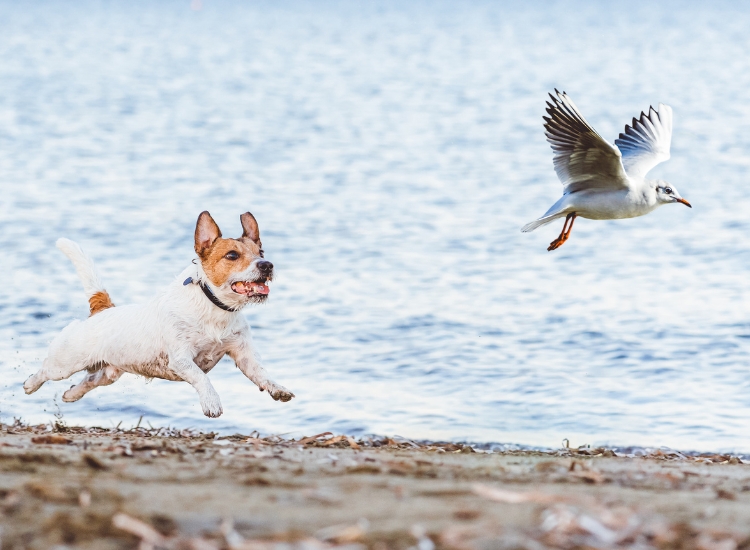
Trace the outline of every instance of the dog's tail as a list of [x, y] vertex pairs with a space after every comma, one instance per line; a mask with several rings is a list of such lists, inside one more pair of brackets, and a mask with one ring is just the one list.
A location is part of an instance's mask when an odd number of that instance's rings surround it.
[[93, 262], [80, 247], [78, 244], [68, 239], [62, 238], [57, 240], [56, 245], [70, 260], [73, 264], [83, 284], [84, 291], [88, 299], [90, 308], [90, 315], [93, 315], [103, 310], [114, 306], [108, 293], [105, 289]]

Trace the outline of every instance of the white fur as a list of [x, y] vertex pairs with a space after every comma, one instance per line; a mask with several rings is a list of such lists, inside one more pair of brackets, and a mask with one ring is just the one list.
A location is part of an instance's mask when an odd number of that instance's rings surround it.
[[106, 292], [104, 286], [96, 269], [92, 261], [80, 247], [77, 243], [65, 238], [59, 238], [56, 243], [57, 248], [61, 250], [70, 260], [73, 264], [83, 284], [85, 294], [88, 299], [98, 292]]
[[[64, 393], [63, 401], [76, 401], [95, 387], [112, 384], [125, 372], [176, 381], [183, 380], [191, 384], [198, 393], [205, 416], [216, 417], [222, 414], [220, 398], [206, 375], [225, 354], [229, 354], [240, 370], [262, 391], [266, 389], [275, 400], [289, 401], [295, 395], [269, 379], [253, 346], [249, 325], [239, 312], [227, 312], [211, 303], [197, 284], [182, 285], [186, 278], [209, 281], [199, 263], [185, 269], [175, 281], [149, 302], [143, 305], [118, 306], [103, 310], [82, 321], [73, 321], [54, 339], [41, 369], [24, 383], [26, 393], [32, 393], [48, 380], [61, 380], [87, 368], [93, 373]], [[75, 242], [61, 238], [56, 245], [72, 260], [83, 283], [87, 297], [104, 289], [91, 261]], [[237, 274], [220, 287], [210, 286], [217, 297], [232, 308], [244, 306], [246, 298], [231, 291], [231, 282], [239, 280], [253, 280], [257, 274], [254, 261], [244, 272]]]

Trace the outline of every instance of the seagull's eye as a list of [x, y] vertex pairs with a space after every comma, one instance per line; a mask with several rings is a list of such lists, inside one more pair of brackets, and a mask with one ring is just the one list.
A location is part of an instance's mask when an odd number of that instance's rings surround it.
[[223, 257], [228, 260], [233, 261], [237, 260], [239, 258], [239, 254], [235, 251], [230, 251]]
[[664, 190], [666, 194], [672, 194], [673, 191], [671, 187], [666, 187]]

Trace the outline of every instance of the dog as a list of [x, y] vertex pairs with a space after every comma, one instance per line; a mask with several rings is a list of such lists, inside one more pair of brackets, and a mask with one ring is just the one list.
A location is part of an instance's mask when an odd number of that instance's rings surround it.
[[123, 373], [128, 372], [146, 377], [188, 382], [198, 393], [203, 413], [210, 418], [222, 415], [221, 399], [206, 375], [225, 354], [232, 358], [237, 366], [261, 391], [267, 391], [274, 400], [285, 402], [296, 396], [269, 378], [253, 345], [250, 328], [240, 311], [248, 304], [265, 302], [269, 293], [268, 284], [274, 277], [273, 264], [265, 259], [256, 218], [249, 212], [240, 215], [243, 234], [239, 239], [225, 239], [209, 212], [203, 211], [198, 218], [194, 238], [194, 247], [198, 258], [170, 285], [147, 304], [115, 307], [103, 285], [92, 261], [75, 242], [60, 238], [55, 245], [71, 260], [83, 284], [90, 305], [90, 316], [82, 321], [74, 320], [54, 339], [41, 369], [23, 384], [26, 394], [34, 393], [48, 380], [63, 380], [82, 370], [90, 372], [85, 378], [64, 393], [63, 402], [75, 402], [95, 388], [115, 383]]

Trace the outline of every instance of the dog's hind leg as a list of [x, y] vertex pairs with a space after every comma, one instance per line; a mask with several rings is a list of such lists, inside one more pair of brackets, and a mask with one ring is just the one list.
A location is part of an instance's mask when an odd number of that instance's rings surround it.
[[56, 381], [68, 378], [74, 374], [83, 370], [90, 366], [80, 360], [80, 358], [73, 358], [61, 356], [60, 354], [51, 353], [44, 361], [41, 369], [26, 380], [23, 386], [26, 394], [30, 394], [36, 391], [46, 382], [51, 380]]
[[35, 392], [46, 382], [50, 380], [59, 380], [67, 377], [83, 369], [85, 367], [71, 369], [66, 375], [57, 377], [56, 376], [61, 370], [65, 370], [54, 364], [52, 357], [47, 357], [44, 361], [41, 369], [25, 381], [23, 386], [26, 394], [31, 394]]
[[117, 381], [122, 375], [124, 371], [109, 365], [89, 375], [88, 375], [80, 382], [69, 389], [63, 394], [62, 399], [65, 402], [73, 402], [79, 400], [86, 394], [97, 387], [110, 385]]

